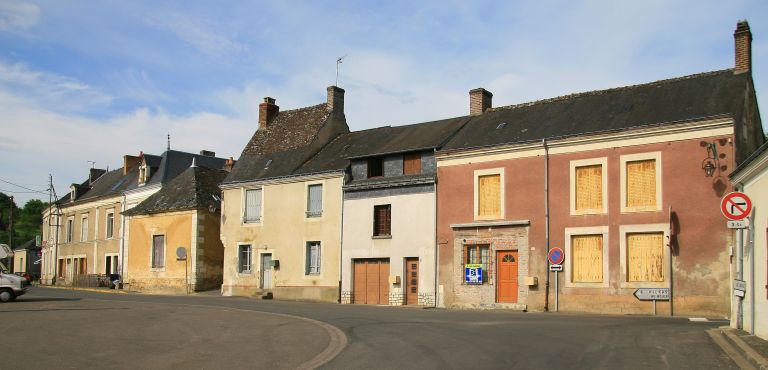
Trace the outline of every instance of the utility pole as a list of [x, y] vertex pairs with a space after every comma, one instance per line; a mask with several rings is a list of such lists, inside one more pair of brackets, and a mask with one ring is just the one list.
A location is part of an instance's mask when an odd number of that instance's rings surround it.
[[[14, 197], [10, 195], [10, 203], [9, 207], [10, 211], [9, 222], [9, 242], [8, 244], [12, 251], [13, 249], [13, 215], [14, 201]], [[11, 269], [14, 271], [16, 270], [15, 266], [12, 266], [13, 263], [12, 260], [9, 260], [8, 263]], [[13, 258], [12, 256], [8, 256], [9, 259]]]

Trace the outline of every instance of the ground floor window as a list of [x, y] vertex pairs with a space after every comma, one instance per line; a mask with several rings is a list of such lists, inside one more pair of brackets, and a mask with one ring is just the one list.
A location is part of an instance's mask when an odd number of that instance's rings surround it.
[[252, 250], [251, 245], [239, 245], [238, 250], [239, 261], [238, 262], [238, 272], [247, 274], [251, 273], [252, 269]]
[[164, 235], [153, 235], [151, 267], [154, 268], [164, 268], [164, 252], [165, 250]]
[[105, 258], [105, 274], [116, 274], [118, 270], [118, 256], [116, 255], [107, 255]]
[[603, 235], [600, 234], [596, 235], [572, 235], [571, 240], [572, 281], [575, 283], [599, 283], [603, 282]]
[[318, 241], [311, 242], [306, 242], [306, 262], [305, 275], [320, 275], [321, 258], [320, 260], [321, 252], [321, 243]]
[[664, 282], [664, 236], [663, 232], [653, 232], [649, 233], [626, 233], [627, 259], [627, 282]]
[[471, 264], [478, 264], [482, 265], [482, 283], [487, 284], [490, 280], [492, 264], [489, 245], [465, 245], [464, 258], [464, 265]]

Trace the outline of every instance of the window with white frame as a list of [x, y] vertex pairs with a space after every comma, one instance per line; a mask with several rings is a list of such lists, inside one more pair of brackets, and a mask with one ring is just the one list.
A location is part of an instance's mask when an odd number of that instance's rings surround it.
[[238, 245], [238, 273], [250, 274], [252, 271], [252, 249], [251, 245]]
[[75, 218], [71, 217], [67, 219], [67, 228], [66, 241], [68, 242], [72, 242], [73, 240], [74, 226], [74, 219]]
[[81, 217], [81, 236], [80, 240], [83, 241], [87, 241], [88, 239], [88, 215], [86, 214]]
[[621, 287], [625, 288], [656, 287], [666, 287], [670, 253], [668, 245], [669, 225], [665, 223], [660, 224], [626, 225], [620, 226], [620, 256], [622, 269], [621, 274]]
[[621, 212], [627, 212], [658, 211], [662, 209], [661, 174], [661, 156], [660, 152], [654, 152], [650, 153], [644, 153], [621, 156]]
[[322, 184], [312, 184], [307, 187], [307, 208], [306, 217], [320, 217], [322, 214], [322, 201], [323, 189]]
[[244, 222], [260, 222], [262, 214], [262, 188], [256, 189], [249, 189], [245, 190], [244, 220]]
[[577, 227], [565, 229], [565, 264], [564, 269], [567, 273], [566, 287], [608, 287], [608, 226], [595, 226], [593, 227]]
[[504, 218], [504, 174], [503, 169], [488, 169], [486, 170], [478, 170], [474, 171], [474, 215], [476, 220], [495, 220]]
[[571, 215], [596, 214], [607, 213], [607, 157], [590, 159], [570, 161], [570, 205]]
[[321, 271], [321, 243], [318, 241], [306, 242], [306, 262], [305, 275], [319, 275]]
[[105, 237], [108, 239], [113, 238], [114, 228], [114, 211], [109, 211], [106, 216], [106, 220]]
[[164, 268], [165, 256], [165, 242], [164, 235], [153, 235], [152, 249], [151, 260], [151, 268], [156, 269]]

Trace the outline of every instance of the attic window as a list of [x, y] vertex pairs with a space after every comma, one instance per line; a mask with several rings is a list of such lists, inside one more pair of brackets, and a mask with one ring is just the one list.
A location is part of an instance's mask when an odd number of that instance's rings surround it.
[[502, 129], [505, 127], [506, 127], [507, 123], [505, 122], [501, 122], [503, 123], [498, 124], [496, 128], [497, 130]]
[[368, 159], [367, 170], [368, 178], [379, 177], [383, 177], [383, 161], [381, 157], [376, 157]]
[[266, 162], [264, 169], [266, 169], [270, 166], [273, 161], [274, 160], [270, 159]]
[[150, 176], [150, 172], [149, 168], [145, 165], [142, 165], [139, 169], [139, 184], [143, 184], [147, 182]]

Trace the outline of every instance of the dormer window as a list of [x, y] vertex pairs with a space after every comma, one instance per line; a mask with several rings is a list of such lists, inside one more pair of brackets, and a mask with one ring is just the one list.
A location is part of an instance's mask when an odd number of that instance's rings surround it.
[[146, 165], [142, 165], [139, 169], [139, 184], [141, 185], [145, 184], [148, 180], [150, 176], [150, 170]]
[[70, 190], [71, 188], [70, 195], [70, 199], [71, 201], [75, 201], [77, 197], [77, 189], [75, 185], [71, 185]]
[[368, 178], [381, 177], [383, 176], [383, 161], [381, 157], [377, 157], [368, 159], [367, 164], [367, 172]]

